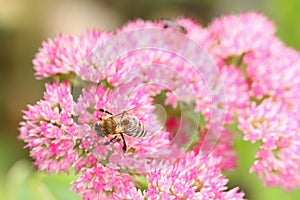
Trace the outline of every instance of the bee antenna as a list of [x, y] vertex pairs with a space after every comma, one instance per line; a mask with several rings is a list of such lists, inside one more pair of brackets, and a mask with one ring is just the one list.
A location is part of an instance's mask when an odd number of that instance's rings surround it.
[[114, 114], [110, 112], [106, 110], [105, 110], [102, 108], [98, 110], [101, 112], [103, 112], [109, 114], [109, 115], [113, 115]]

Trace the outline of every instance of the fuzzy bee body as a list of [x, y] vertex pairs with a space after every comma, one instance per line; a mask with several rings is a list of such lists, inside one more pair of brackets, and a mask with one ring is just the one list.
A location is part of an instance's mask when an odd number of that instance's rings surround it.
[[146, 130], [144, 124], [140, 122], [137, 118], [133, 117], [126, 117], [120, 121], [121, 126], [123, 133], [132, 137], [144, 137], [146, 134]]
[[146, 134], [146, 129], [143, 123], [140, 121], [135, 117], [131, 116], [125, 111], [122, 113], [115, 115], [114, 115], [110, 112], [103, 109], [98, 110], [100, 111], [110, 115], [102, 117], [104, 118], [100, 118], [99, 117], [100, 121], [96, 123], [94, 129], [100, 137], [109, 136], [111, 136], [116, 135], [110, 141], [105, 143], [107, 145], [117, 138], [118, 135], [120, 134], [123, 140], [123, 151], [125, 152], [127, 148], [126, 142], [123, 134], [133, 137], [144, 137]]

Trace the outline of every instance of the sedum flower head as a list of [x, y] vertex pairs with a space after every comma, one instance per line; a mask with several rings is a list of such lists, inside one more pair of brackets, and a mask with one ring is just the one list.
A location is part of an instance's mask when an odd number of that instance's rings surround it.
[[66, 81], [60, 84], [56, 83], [52, 84], [46, 84], [46, 90], [42, 100], [38, 101], [36, 105], [29, 105], [27, 111], [24, 111], [24, 115], [23, 117], [25, 121], [21, 123], [20, 133], [19, 138], [23, 140], [26, 144], [26, 147], [30, 149], [30, 154], [35, 160], [34, 164], [41, 170], [60, 172], [63, 171], [68, 171], [72, 167], [72, 163], [77, 159], [78, 153], [73, 148], [75, 145], [75, 138], [77, 134], [77, 130], [71, 115], [72, 109], [73, 98], [71, 94], [71, 86], [69, 82]]
[[76, 66], [78, 66], [80, 59], [80, 51], [77, 47], [79, 46], [79, 40], [76, 36], [70, 35], [60, 35], [52, 39], [48, 39], [47, 41], [43, 42], [41, 47], [33, 60], [33, 63], [35, 71], [35, 76], [40, 79], [43, 78], [51, 77], [56, 75], [67, 74], [75, 70]]
[[299, 136], [298, 132], [299, 128], [299, 118], [296, 116], [298, 111], [291, 110], [284, 103], [275, 101], [271, 99], [267, 99], [258, 105], [253, 103], [239, 119], [239, 127], [245, 134], [244, 139], [249, 140], [253, 143], [258, 141], [262, 142], [260, 148], [255, 157], [256, 158], [254, 163], [250, 170], [252, 172], [256, 172], [260, 178], [262, 177], [266, 185], [281, 186], [288, 190], [299, 187], [300, 177], [297, 172], [297, 168], [300, 163], [300, 157], [296, 155], [300, 148], [299, 141]]
[[209, 29], [213, 37], [214, 43], [212, 47], [213, 52], [223, 58], [235, 55], [240, 55], [246, 52], [258, 50], [263, 46], [268, 45], [269, 38], [274, 36], [275, 30], [273, 23], [269, 21], [266, 17], [260, 14], [256, 13], [243, 13], [239, 15], [227, 15], [216, 19], [209, 25]]

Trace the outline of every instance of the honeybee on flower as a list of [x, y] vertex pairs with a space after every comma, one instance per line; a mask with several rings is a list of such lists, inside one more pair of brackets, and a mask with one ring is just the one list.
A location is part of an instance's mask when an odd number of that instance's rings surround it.
[[103, 117], [99, 117], [100, 121], [96, 123], [94, 128], [98, 135], [102, 137], [107, 136], [114, 136], [111, 140], [105, 143], [107, 145], [114, 141], [118, 136], [119, 135], [121, 135], [123, 142], [123, 150], [125, 153], [127, 149], [127, 145], [125, 140], [124, 135], [125, 134], [132, 137], [144, 137], [146, 134], [146, 129], [144, 124], [137, 118], [133, 116], [129, 115], [129, 111], [136, 109], [134, 108], [132, 109], [131, 109], [115, 115], [112, 113], [108, 111], [103, 109], [99, 109], [99, 111], [104, 113], [106, 115]]

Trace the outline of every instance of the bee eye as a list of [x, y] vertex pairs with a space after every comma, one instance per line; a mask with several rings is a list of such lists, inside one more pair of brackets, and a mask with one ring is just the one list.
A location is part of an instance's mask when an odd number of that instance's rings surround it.
[[102, 130], [99, 124], [95, 124], [95, 126], [94, 130], [97, 132], [98, 136], [102, 137], [106, 136], [105, 135]]

